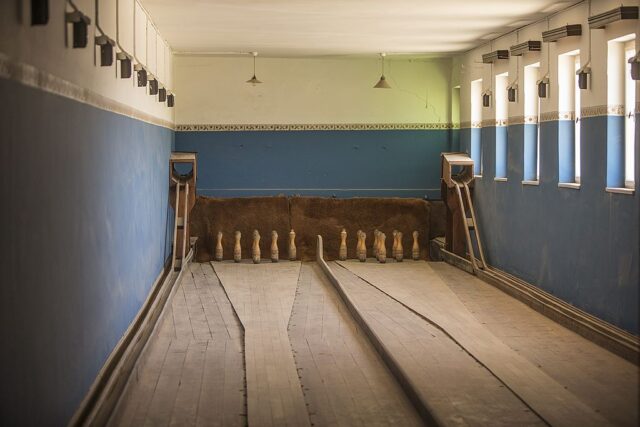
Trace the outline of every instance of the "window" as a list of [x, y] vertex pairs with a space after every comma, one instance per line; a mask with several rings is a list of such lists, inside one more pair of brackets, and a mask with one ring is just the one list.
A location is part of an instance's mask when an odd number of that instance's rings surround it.
[[559, 177], [559, 186], [564, 187], [579, 188], [580, 175], [580, 94], [575, 73], [580, 67], [579, 50], [563, 54], [558, 56], [558, 81], [559, 89], [558, 108], [559, 112], [558, 131]]
[[631, 66], [628, 62], [635, 54], [635, 39], [625, 43], [625, 135], [625, 170], [624, 179], [626, 188], [635, 188], [635, 115], [636, 93], [636, 81], [631, 78]]
[[630, 65], [627, 60], [635, 55], [635, 35], [632, 34], [608, 41], [607, 74], [607, 102], [608, 106], [607, 129], [607, 189], [635, 189], [635, 100], [636, 82], [630, 77]]
[[496, 116], [495, 131], [495, 176], [496, 180], [506, 180], [507, 174], [507, 146], [508, 148], [507, 139], [508, 97], [507, 91], [508, 81], [508, 73], [504, 73], [495, 76], [495, 112]]
[[471, 157], [474, 161], [474, 175], [482, 175], [482, 156], [481, 133], [482, 111], [482, 79], [471, 81], [471, 130], [470, 153]]
[[537, 87], [536, 83], [539, 78], [540, 66], [539, 62], [524, 67], [524, 114], [525, 118], [524, 133], [524, 183], [534, 183], [538, 181], [539, 177], [539, 108], [540, 100], [537, 94]]

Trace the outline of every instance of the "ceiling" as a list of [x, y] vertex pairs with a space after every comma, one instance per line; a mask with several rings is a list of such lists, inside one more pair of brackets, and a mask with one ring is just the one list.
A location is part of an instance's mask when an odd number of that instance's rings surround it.
[[162, 35], [176, 52], [234, 53], [256, 51], [262, 56], [284, 56], [367, 55], [385, 52], [392, 54], [430, 54], [443, 55], [467, 50], [501, 34], [527, 24], [550, 13], [567, 7], [577, 1], [529, 0], [141, 0]]

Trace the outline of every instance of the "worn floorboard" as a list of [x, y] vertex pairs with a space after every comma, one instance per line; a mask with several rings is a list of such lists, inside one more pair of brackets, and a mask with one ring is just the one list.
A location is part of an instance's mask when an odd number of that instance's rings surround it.
[[163, 426], [168, 425], [245, 426], [247, 421], [246, 412], [243, 360], [243, 329], [210, 265], [192, 263], [162, 313], [155, 330], [137, 362], [123, 394], [109, 422], [113, 426]]
[[[436, 325], [444, 331], [472, 356], [478, 360], [548, 423], [555, 426], [594, 425], [612, 425], [616, 420], [603, 416], [601, 409], [580, 398], [536, 363], [516, 351], [497, 336], [475, 316], [442, 279], [429, 263], [420, 262], [380, 264], [372, 263], [343, 262], [339, 264]], [[500, 322], [508, 323], [508, 313], [503, 313]], [[532, 311], [531, 316], [542, 316]], [[619, 358], [621, 364], [630, 365]], [[610, 355], [605, 352], [600, 355], [604, 357]], [[593, 365], [599, 363], [594, 359]], [[591, 386], [598, 387], [592, 382]]]
[[316, 263], [304, 263], [301, 268], [297, 292], [289, 325], [289, 336], [311, 420], [314, 425], [323, 426], [329, 425], [350, 426], [401, 425], [405, 426], [422, 425], [419, 416], [364, 334], [359, 329], [339, 296]]

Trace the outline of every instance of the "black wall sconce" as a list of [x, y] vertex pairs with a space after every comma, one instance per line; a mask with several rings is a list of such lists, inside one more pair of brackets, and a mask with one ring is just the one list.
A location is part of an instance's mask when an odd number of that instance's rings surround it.
[[515, 82], [510, 85], [507, 88], [508, 101], [511, 102], [516, 102], [517, 98], [517, 92], [518, 86], [516, 82]]
[[149, 86], [149, 94], [152, 95], [157, 95], [159, 90], [159, 84], [158, 80], [154, 77], [153, 76], [148, 80]]
[[113, 65], [113, 56], [115, 41], [111, 39], [105, 35], [95, 36], [95, 44], [100, 46], [100, 66], [109, 66]]
[[73, 37], [72, 48], [85, 48], [88, 43], [88, 27], [91, 22], [90, 18], [78, 10], [77, 9], [72, 12], [67, 12], [65, 16], [66, 24], [71, 23], [73, 27], [72, 33]]
[[120, 77], [123, 79], [129, 79], [132, 75], [132, 57], [123, 52], [119, 52], [116, 54], [116, 58], [120, 63]]
[[631, 67], [630, 74], [631, 72], [631, 78], [634, 80], [640, 80], [640, 50], [635, 56], [631, 57], [628, 61]]
[[147, 86], [148, 78], [147, 72], [141, 64], [134, 64], [134, 69], [137, 73], [137, 86], [140, 87], [145, 87]]
[[576, 74], [578, 78], [578, 85], [579, 89], [584, 90], [588, 88], [588, 85], [589, 77], [591, 74], [591, 68], [589, 67], [589, 63], [587, 63], [576, 72]]
[[161, 102], [165, 102], [167, 98], [167, 92], [165, 88], [160, 88], [158, 92], [158, 101]]
[[47, 25], [49, 18], [49, 4], [48, 0], [31, 0], [31, 26], [42, 25]]
[[537, 84], [538, 90], [538, 94], [539, 98], [547, 98], [548, 94], [549, 77], [545, 77], [540, 80], [538, 80]]
[[491, 105], [491, 95], [492, 95], [490, 90], [486, 90], [482, 95], [482, 101], [483, 107], [490, 107]]
[[167, 97], [167, 106], [170, 107], [174, 107], [175, 103], [175, 98], [173, 94], [168, 94]]

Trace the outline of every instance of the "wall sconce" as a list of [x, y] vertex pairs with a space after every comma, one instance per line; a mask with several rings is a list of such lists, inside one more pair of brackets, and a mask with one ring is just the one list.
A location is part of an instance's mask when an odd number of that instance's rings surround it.
[[149, 84], [149, 95], [157, 95], [159, 90], [159, 83], [157, 79], [153, 76], [152, 75], [148, 82]]
[[78, 10], [74, 10], [73, 12], [66, 12], [65, 19], [66, 23], [71, 23], [73, 26], [73, 39], [72, 48], [85, 48], [88, 43], [88, 26], [91, 22], [90, 18]]
[[167, 106], [170, 107], [174, 107], [175, 103], [175, 98], [173, 94], [169, 94], [168, 96], [167, 94]]
[[513, 82], [512, 84], [507, 87], [507, 91], [508, 99], [509, 102], [516, 102], [517, 96], [517, 92], [518, 86], [516, 82]]
[[491, 105], [491, 94], [492, 96], [491, 90], [486, 90], [482, 95], [482, 101], [483, 107], [490, 107]]
[[640, 50], [637, 54], [629, 59], [628, 62], [631, 66], [631, 72], [630, 70], [632, 80], [640, 80]]
[[132, 75], [132, 57], [127, 54], [123, 52], [119, 52], [116, 54], [116, 58], [120, 63], [120, 77], [123, 79], [129, 79]]
[[45, 25], [48, 23], [49, 15], [49, 7], [48, 0], [31, 0], [31, 26], [41, 25]]
[[589, 67], [589, 63], [587, 63], [577, 71], [576, 70], [576, 74], [578, 77], [578, 85], [579, 89], [583, 90], [588, 88], [588, 83], [589, 77], [591, 73], [591, 68]]
[[538, 93], [539, 98], [547, 98], [548, 94], [547, 88], [549, 84], [549, 77], [545, 77], [540, 80], [537, 81]]
[[167, 98], [167, 92], [165, 88], [160, 88], [158, 92], [158, 101], [161, 102], [165, 102]]
[[113, 63], [113, 49], [115, 45], [115, 41], [111, 39], [105, 35], [95, 36], [95, 44], [100, 46], [100, 62], [101, 66], [111, 66]]
[[135, 64], [134, 67], [135, 72], [136, 70], [137, 76], [137, 86], [140, 87], [146, 87], [147, 85], [148, 77], [147, 72], [141, 64]]

